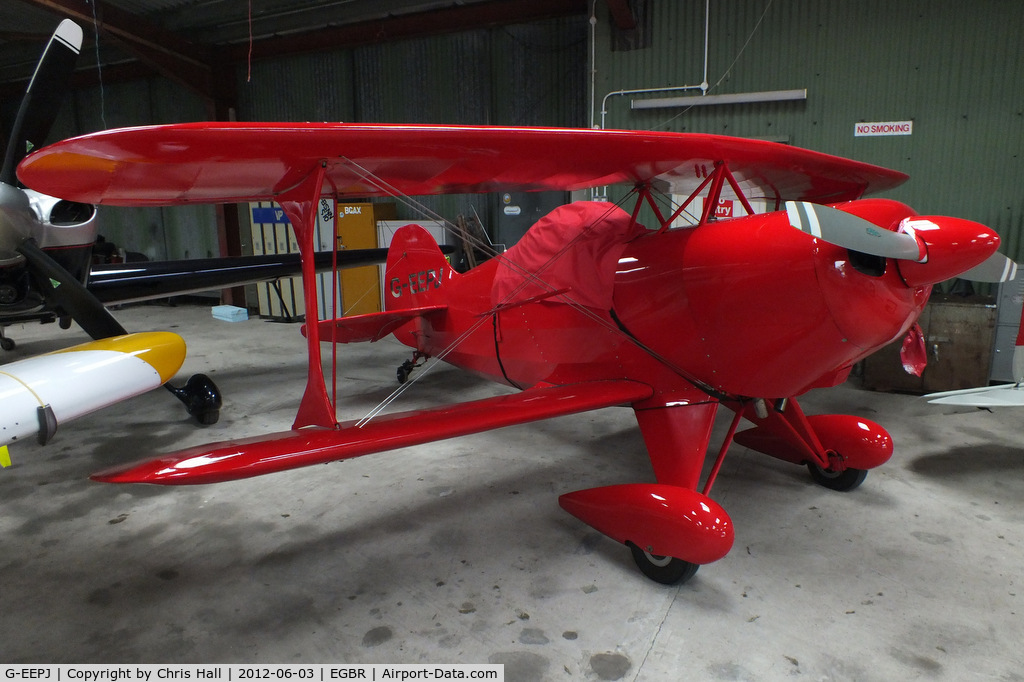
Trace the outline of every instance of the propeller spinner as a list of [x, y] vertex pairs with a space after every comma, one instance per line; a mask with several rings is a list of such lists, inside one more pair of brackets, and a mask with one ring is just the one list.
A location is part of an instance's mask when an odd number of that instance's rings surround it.
[[826, 242], [857, 252], [883, 258], [894, 259], [904, 282], [911, 287], [927, 286], [957, 277], [979, 281], [993, 282], [1006, 281], [1016, 276], [1016, 264], [1002, 254], [993, 253], [979, 265], [971, 267], [981, 253], [988, 253], [999, 244], [999, 236], [989, 228], [977, 222], [945, 216], [917, 216], [901, 219], [895, 231], [851, 212], [813, 203], [789, 201], [785, 203], [791, 226]]

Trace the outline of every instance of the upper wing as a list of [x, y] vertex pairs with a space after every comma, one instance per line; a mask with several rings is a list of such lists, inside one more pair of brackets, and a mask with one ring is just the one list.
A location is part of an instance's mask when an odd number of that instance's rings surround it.
[[442, 407], [381, 416], [362, 424], [355, 422], [340, 424], [338, 429], [306, 428], [248, 439], [202, 445], [179, 452], [97, 473], [92, 478], [99, 481], [124, 483], [197, 484], [227, 481], [354, 457], [559, 416], [639, 401], [651, 397], [652, 389], [648, 385], [626, 380], [614, 380], [528, 389], [523, 392]]
[[323, 193], [344, 196], [420, 195], [504, 191], [572, 190], [621, 183], [660, 182], [665, 189], [686, 194], [701, 184], [718, 163], [725, 161], [747, 197], [836, 203], [894, 187], [907, 179], [905, 174], [868, 164], [770, 142], [711, 135], [662, 132], [480, 126], [242, 123], [191, 123], [104, 131], [59, 142], [30, 155], [19, 165], [19, 177], [28, 187], [68, 199], [91, 203], [133, 206], [193, 203], [224, 203], [271, 198], [293, 187], [323, 164], [327, 175]]

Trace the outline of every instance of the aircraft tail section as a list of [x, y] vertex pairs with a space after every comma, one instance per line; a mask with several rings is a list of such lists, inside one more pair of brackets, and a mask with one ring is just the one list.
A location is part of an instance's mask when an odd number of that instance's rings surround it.
[[420, 225], [408, 225], [401, 228], [395, 233], [388, 253], [384, 278], [384, 290], [385, 310], [390, 311], [441, 305], [445, 302], [444, 286], [457, 276], [432, 235]]
[[394, 236], [388, 253], [384, 278], [385, 311], [319, 321], [320, 337], [324, 342], [345, 343], [378, 340], [394, 332], [406, 345], [416, 345], [412, 340], [403, 337], [401, 330], [405, 325], [443, 313], [447, 309], [444, 285], [457, 276], [433, 237], [420, 225], [409, 225], [399, 229]]

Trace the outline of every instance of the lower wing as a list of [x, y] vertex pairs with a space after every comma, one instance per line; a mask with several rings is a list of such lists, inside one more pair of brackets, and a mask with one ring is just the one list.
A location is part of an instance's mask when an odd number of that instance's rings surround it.
[[247, 439], [209, 444], [100, 472], [91, 477], [97, 481], [123, 483], [200, 484], [228, 481], [355, 457], [560, 416], [613, 406], [633, 403], [651, 397], [652, 388], [626, 379], [534, 388], [519, 393], [441, 407], [380, 416], [369, 422], [345, 422], [336, 429], [312, 427]]

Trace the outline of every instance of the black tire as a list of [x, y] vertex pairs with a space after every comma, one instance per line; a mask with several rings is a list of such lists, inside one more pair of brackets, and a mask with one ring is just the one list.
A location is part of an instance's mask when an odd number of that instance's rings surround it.
[[404, 384], [408, 379], [409, 375], [411, 371], [404, 366], [398, 366], [396, 373], [397, 380], [399, 384]]
[[11, 351], [15, 349], [16, 345], [15, 341], [11, 339], [5, 337], [0, 340], [0, 347], [5, 351]]
[[632, 553], [634, 560], [641, 572], [651, 579], [661, 584], [670, 585], [682, 584], [692, 578], [699, 568], [699, 564], [688, 562], [678, 558], [654, 555], [644, 550], [632, 543], [627, 543]]
[[814, 463], [809, 463], [807, 466], [813, 480], [820, 485], [839, 492], [847, 492], [855, 489], [863, 483], [868, 473], [865, 469], [848, 468], [840, 472], [824, 469]]

